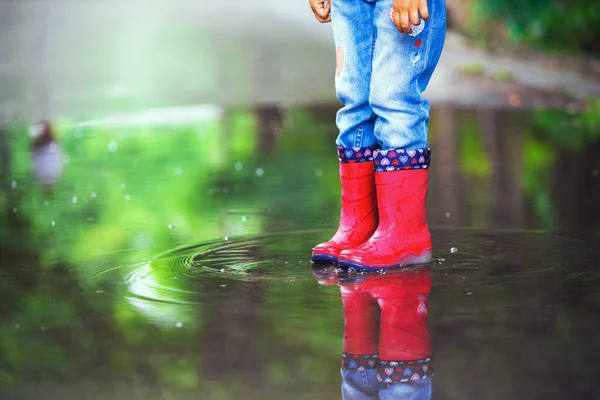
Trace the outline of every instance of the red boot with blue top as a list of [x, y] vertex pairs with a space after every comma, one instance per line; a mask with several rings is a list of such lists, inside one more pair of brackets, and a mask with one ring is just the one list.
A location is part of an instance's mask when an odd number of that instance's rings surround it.
[[359, 246], [372, 236], [378, 225], [377, 203], [375, 181], [375, 170], [373, 164], [373, 153], [375, 149], [367, 147], [357, 148], [350, 148], [338, 147], [340, 178], [342, 188], [340, 222], [338, 229], [332, 239], [315, 247], [312, 256], [312, 261], [318, 263], [334, 263], [338, 261], [338, 257], [342, 251]]

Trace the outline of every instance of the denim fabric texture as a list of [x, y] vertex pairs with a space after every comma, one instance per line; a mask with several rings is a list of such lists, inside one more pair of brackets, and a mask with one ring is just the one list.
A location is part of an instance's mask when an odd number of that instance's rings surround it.
[[342, 368], [341, 372], [342, 378], [342, 400], [430, 400], [432, 393], [432, 381], [429, 377], [405, 383], [398, 383], [388, 384], [377, 381], [377, 369], [350, 370]]
[[394, 0], [333, 0], [331, 14], [338, 65], [335, 78], [337, 96], [343, 105], [337, 115], [337, 125], [340, 132], [336, 144], [347, 148], [376, 147], [383, 149], [422, 149], [428, 147], [429, 102], [423, 98], [422, 93], [426, 88], [442, 52], [446, 29], [446, 9], [445, 0], [428, 0], [430, 19], [413, 28], [413, 33], [409, 35], [398, 31], [390, 16]]

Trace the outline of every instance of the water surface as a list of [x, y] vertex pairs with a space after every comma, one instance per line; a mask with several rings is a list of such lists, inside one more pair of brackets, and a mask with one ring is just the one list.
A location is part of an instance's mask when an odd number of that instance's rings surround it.
[[[291, 108], [262, 107], [255, 109], [229, 109], [197, 123], [94, 125], [65, 121], [58, 124], [57, 141], [50, 149], [32, 148], [26, 129], [16, 124], [1, 134], [0, 200], [0, 396], [9, 399], [192, 399], [339, 398], [343, 319], [336, 268], [312, 269], [310, 249], [333, 234], [339, 211], [339, 193], [332, 107]], [[436, 364], [435, 399], [552, 399], [597, 397], [600, 314], [600, 223], [599, 138], [583, 116], [552, 112], [477, 111], [440, 107], [433, 110], [431, 140], [434, 152], [429, 203], [434, 249], [429, 317]], [[370, 280], [369, 274], [352, 279]]]

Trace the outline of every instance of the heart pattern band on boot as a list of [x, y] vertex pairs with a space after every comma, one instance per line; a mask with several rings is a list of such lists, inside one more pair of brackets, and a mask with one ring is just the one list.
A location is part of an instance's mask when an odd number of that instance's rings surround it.
[[358, 370], [375, 369], [379, 367], [379, 362], [378, 355], [362, 355], [343, 353], [342, 368], [346, 370]]
[[373, 153], [378, 148], [374, 147], [364, 147], [350, 148], [339, 146], [338, 149], [338, 157], [340, 162], [345, 163], [350, 163], [367, 162], [373, 160]]
[[431, 358], [412, 361], [388, 361], [380, 360], [379, 364], [377, 377], [378, 381], [385, 383], [405, 383], [434, 376], [434, 371], [433, 362]]
[[402, 149], [384, 150], [374, 150], [373, 161], [376, 172], [396, 171], [401, 170], [425, 169], [429, 168], [430, 162], [431, 149], [429, 147], [422, 149], [406, 150]]

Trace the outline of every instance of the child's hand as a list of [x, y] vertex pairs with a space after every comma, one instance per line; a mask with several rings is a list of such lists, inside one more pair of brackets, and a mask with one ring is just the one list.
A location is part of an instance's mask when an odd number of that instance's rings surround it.
[[421, 20], [420, 17], [424, 20], [429, 20], [429, 14], [427, 4], [427, 0], [394, 0], [394, 4], [391, 15], [392, 20], [400, 32], [410, 34], [412, 31], [410, 24], [415, 26], [419, 25]]
[[326, 23], [331, 21], [330, 10], [331, 12], [331, 0], [328, 0], [326, 6], [325, 4], [326, 0], [309, 0], [310, 6], [317, 20], [322, 23]]

